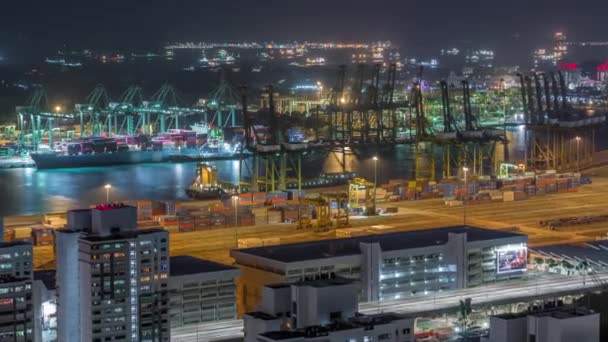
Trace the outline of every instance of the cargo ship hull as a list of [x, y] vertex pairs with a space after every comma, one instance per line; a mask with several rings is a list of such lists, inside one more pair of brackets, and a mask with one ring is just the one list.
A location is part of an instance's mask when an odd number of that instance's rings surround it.
[[[146, 163], [156, 163], [165, 161], [173, 155], [178, 154], [179, 151], [167, 150], [161, 151], [127, 151], [108, 153], [65, 155], [49, 153], [32, 153], [31, 158], [35, 161], [37, 169], [53, 169], [66, 168], [95, 167]], [[188, 151], [181, 150], [182, 154], [187, 152], [196, 153], [196, 150]]]

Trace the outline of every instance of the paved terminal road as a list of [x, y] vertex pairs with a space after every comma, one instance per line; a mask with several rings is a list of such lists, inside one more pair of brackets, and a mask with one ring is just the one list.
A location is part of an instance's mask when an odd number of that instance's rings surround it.
[[[490, 228], [502, 229], [517, 226], [521, 232], [529, 235], [530, 246], [537, 246], [560, 243], [588, 241], [601, 237], [608, 237], [608, 222], [580, 226], [558, 230], [550, 230], [539, 225], [539, 221], [554, 218], [573, 216], [608, 214], [608, 208], [605, 204], [605, 200], [608, 196], [608, 172], [604, 175], [596, 177], [593, 184], [584, 186], [577, 192], [537, 196], [523, 201], [467, 206], [467, 224]], [[463, 207], [446, 207], [441, 199], [386, 203], [381, 206], [399, 206], [399, 214], [394, 216], [384, 216], [360, 219], [351, 219], [351, 227], [368, 227], [374, 225], [389, 226], [388, 231], [405, 231], [463, 224]], [[171, 251], [173, 255], [190, 254], [222, 262], [232, 262], [227, 253], [230, 248], [234, 248], [237, 233], [232, 227], [219, 230], [175, 234], [171, 236]], [[238, 237], [280, 238], [282, 243], [286, 243], [326, 239], [336, 237], [332, 232], [322, 233], [315, 233], [310, 230], [298, 230], [294, 224], [282, 224], [239, 228]]]
[[[530, 297], [566, 293], [574, 294], [597, 288], [598, 284], [593, 281], [587, 276], [572, 276], [541, 274], [527, 277], [526, 279], [506, 282], [466, 289], [442, 292], [432, 295], [412, 297], [378, 303], [362, 303], [359, 308], [361, 313], [370, 314], [381, 312], [393, 312], [413, 315], [420, 313], [457, 308], [460, 299], [471, 298], [474, 305], [489, 303], [515, 302]], [[172, 335], [171, 340], [177, 342], [214, 341], [243, 336], [243, 320], [232, 320], [213, 323], [202, 324], [196, 327], [183, 328], [171, 330]], [[608, 274], [597, 275], [596, 280], [608, 283]]]
[[[585, 185], [576, 192], [554, 194], [532, 197], [524, 201], [486, 204], [467, 206], [467, 224], [488, 228], [500, 229], [515, 226], [519, 227], [521, 232], [529, 235], [530, 246], [538, 246], [571, 242], [591, 241], [600, 238], [608, 238], [608, 222], [580, 226], [558, 230], [550, 230], [539, 225], [539, 221], [554, 218], [587, 215], [608, 215], [608, 208], [605, 204], [605, 200], [608, 196], [608, 166], [590, 171], [596, 174], [591, 185]], [[261, 225], [253, 227], [227, 228], [171, 234], [171, 255], [191, 255], [229, 264], [234, 261], [229, 257], [229, 250], [235, 247], [237, 238], [280, 238], [281, 243], [289, 243], [334, 238], [335, 232], [316, 233], [309, 229], [299, 230], [295, 224], [279, 224], [275, 225]], [[394, 216], [383, 216], [360, 219], [351, 218], [351, 227], [369, 227], [373, 225], [389, 226], [389, 231], [405, 231], [463, 224], [463, 207], [446, 207], [441, 199], [389, 203], [384, 203], [379, 206], [399, 206], [399, 214]], [[35, 247], [35, 267], [40, 268], [54, 267], [54, 255], [52, 246]]]

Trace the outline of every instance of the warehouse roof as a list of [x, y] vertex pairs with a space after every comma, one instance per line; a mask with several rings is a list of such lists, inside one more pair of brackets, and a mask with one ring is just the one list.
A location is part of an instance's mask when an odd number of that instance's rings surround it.
[[375, 326], [388, 324], [395, 321], [406, 319], [412, 319], [411, 317], [394, 313], [381, 313], [373, 315], [364, 315], [353, 317], [343, 321], [337, 321], [324, 325], [315, 326], [289, 331], [272, 331], [259, 334], [268, 339], [276, 341], [296, 339], [307, 339], [316, 340], [316, 338], [323, 336], [328, 336], [330, 333], [354, 329], [373, 330]]
[[603, 266], [608, 266], [608, 241], [599, 241], [601, 242], [596, 242], [577, 244], [568, 244], [539, 247], [534, 248], [532, 251], [546, 256], [555, 258], [576, 259], [580, 261], [585, 260], [605, 265]]
[[523, 318], [528, 316], [545, 317], [551, 317], [559, 319], [564, 319], [576, 317], [597, 314], [592, 310], [588, 309], [584, 307], [572, 306], [559, 306], [553, 307], [542, 308], [531, 311], [527, 311], [515, 313], [508, 313], [492, 316], [497, 318], [506, 320], [517, 319]]
[[[137, 238], [139, 236], [143, 236], [151, 234], [160, 233], [167, 233], [167, 231], [163, 229], [159, 228], [149, 228], [151, 229], [128, 230], [120, 231], [107, 235], [88, 234], [81, 237], [81, 240], [88, 241], [94, 243], [98, 242], [115, 241]], [[68, 230], [69, 233], [74, 231]]]
[[237, 269], [234, 267], [190, 256], [174, 256], [170, 258], [170, 276], [179, 276], [204, 273], [217, 272], [229, 270], [233, 270]]
[[464, 226], [452, 226], [448, 227], [402, 232], [345, 238], [319, 241], [241, 249], [233, 252], [238, 253], [249, 254], [282, 262], [295, 262], [309, 260], [361, 254], [360, 243], [379, 243], [383, 251], [388, 251], [426, 247], [446, 244], [450, 233], [467, 233], [467, 241], [481, 241], [515, 237], [524, 237], [525, 235], [507, 231], [503, 231]]

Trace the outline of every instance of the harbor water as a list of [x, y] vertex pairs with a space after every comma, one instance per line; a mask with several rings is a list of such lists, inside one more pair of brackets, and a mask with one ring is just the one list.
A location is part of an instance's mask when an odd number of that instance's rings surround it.
[[[137, 199], [160, 200], [188, 200], [185, 191], [195, 177], [197, 163], [155, 163], [106, 167], [93, 167], [66, 169], [38, 170], [34, 168], [10, 169], [0, 170], [0, 215], [22, 215], [64, 211], [71, 208], [88, 206], [105, 200], [106, 194], [105, 184], [111, 184], [110, 199], [114, 201]], [[403, 147], [396, 148], [379, 152], [378, 180], [401, 177], [406, 177], [406, 171], [411, 163]], [[343, 168], [342, 152], [306, 161], [303, 168], [303, 177], [312, 178], [323, 172], [341, 172]], [[357, 175], [373, 178], [373, 160], [374, 150], [359, 154], [346, 153], [344, 165], [347, 171], [356, 169]], [[209, 162], [217, 167], [220, 180], [236, 183], [238, 179], [239, 161], [235, 160]], [[243, 166], [243, 174], [248, 175], [247, 167]]]
[[[155, 163], [106, 167], [95, 167], [47, 170], [39, 170], [32, 168], [0, 170], [0, 215], [25, 215], [64, 211], [68, 209], [86, 206], [104, 201], [106, 196], [105, 184], [111, 184], [110, 199], [114, 201], [142, 199], [153, 200], [188, 200], [185, 191], [195, 177], [197, 163]], [[303, 178], [314, 178], [322, 173], [345, 172], [355, 171], [359, 177], [374, 180], [374, 156], [378, 156], [377, 167], [377, 177], [379, 185], [395, 178], [410, 179], [414, 177], [413, 152], [411, 146], [397, 146], [378, 149], [373, 148], [348, 150], [344, 152], [331, 152], [326, 155], [310, 158], [303, 162]], [[238, 179], [239, 161], [233, 160], [209, 162], [217, 167], [220, 180], [236, 183]], [[510, 155], [520, 154], [521, 147], [514, 143], [510, 147]], [[243, 174], [246, 181], [249, 173], [246, 163], [244, 163]], [[441, 170], [440, 158], [436, 169]], [[438, 170], [437, 175], [442, 175]]]

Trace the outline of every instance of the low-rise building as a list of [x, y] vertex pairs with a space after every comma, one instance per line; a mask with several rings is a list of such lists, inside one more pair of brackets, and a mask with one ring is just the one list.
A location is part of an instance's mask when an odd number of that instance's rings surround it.
[[517, 314], [507, 314], [490, 317], [490, 329], [489, 336], [482, 338], [481, 342], [519, 342], [523, 341], [532, 342], [600, 342], [600, 314], [584, 308], [574, 307], [556, 307]]
[[358, 315], [358, 304], [359, 282], [341, 278], [330, 278], [286, 284], [266, 285], [263, 290], [263, 300], [256, 311], [244, 314], [244, 324], [245, 342], [260, 342], [287, 341], [291, 342], [344, 341], [352, 342], [371, 341], [391, 341], [408, 342], [414, 340], [414, 318], [391, 313], [372, 315]]
[[258, 335], [256, 342], [358, 342], [369, 342], [373, 341], [386, 342], [414, 342], [413, 325], [414, 319], [403, 315], [386, 313], [366, 316], [355, 317], [345, 322], [339, 322], [331, 323], [327, 325], [310, 327], [293, 331], [277, 331], [269, 332]]
[[241, 304], [245, 311], [252, 311], [261, 300], [262, 290], [265, 285], [275, 283], [292, 283], [324, 277], [340, 277], [357, 280], [361, 283], [359, 299], [365, 301], [398, 299], [408, 296], [425, 295], [433, 292], [470, 287], [520, 277], [527, 270], [527, 236], [513, 232], [460, 226], [450, 227], [300, 243], [233, 250], [231, 253], [242, 272], [239, 282]]
[[170, 260], [170, 277], [169, 281], [170, 313], [171, 328], [176, 328], [219, 320], [237, 319], [236, 292], [236, 279], [241, 272], [237, 268], [188, 256], [172, 256]]

